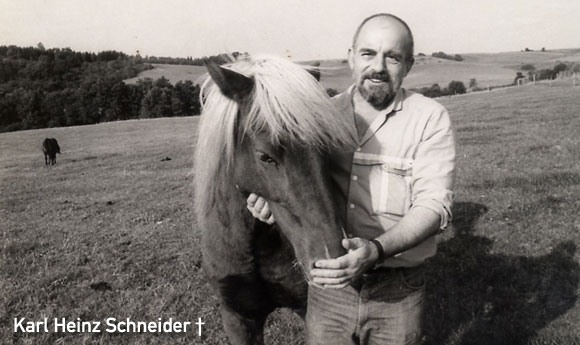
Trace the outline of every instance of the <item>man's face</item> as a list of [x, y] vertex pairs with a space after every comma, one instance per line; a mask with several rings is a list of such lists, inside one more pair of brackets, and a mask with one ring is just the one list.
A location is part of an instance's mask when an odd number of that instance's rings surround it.
[[394, 98], [403, 81], [413, 64], [412, 56], [408, 56], [409, 35], [403, 25], [391, 19], [377, 18], [366, 23], [360, 31], [354, 47], [349, 52], [349, 62], [357, 88], [364, 99], [377, 109], [385, 109]]

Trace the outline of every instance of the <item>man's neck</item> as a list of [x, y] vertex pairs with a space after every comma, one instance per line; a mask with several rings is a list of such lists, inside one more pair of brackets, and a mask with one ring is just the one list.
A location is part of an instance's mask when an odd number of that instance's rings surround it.
[[384, 112], [393, 101], [394, 103], [394, 99], [382, 109], [377, 109], [361, 96], [355, 87], [353, 94], [352, 101], [353, 104], [355, 121], [359, 138], [361, 139], [370, 125], [379, 115], [384, 113]]

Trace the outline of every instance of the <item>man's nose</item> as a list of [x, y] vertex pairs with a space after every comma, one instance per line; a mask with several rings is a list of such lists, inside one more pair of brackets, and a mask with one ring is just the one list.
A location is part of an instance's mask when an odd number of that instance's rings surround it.
[[373, 61], [372, 64], [372, 69], [376, 72], [383, 72], [386, 68], [386, 63], [384, 58], [378, 55], [376, 56], [375, 56]]

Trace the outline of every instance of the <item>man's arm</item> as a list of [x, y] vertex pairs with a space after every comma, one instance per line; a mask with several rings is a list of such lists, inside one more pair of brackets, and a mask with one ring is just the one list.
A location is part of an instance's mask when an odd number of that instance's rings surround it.
[[[372, 268], [379, 257], [377, 248], [367, 240], [359, 238], [343, 239], [343, 245], [349, 252], [345, 255], [336, 259], [326, 260], [320, 260], [315, 263], [315, 267], [311, 272], [314, 283], [330, 288], [342, 288], [350, 284], [360, 275]], [[388, 231], [375, 239], [380, 242], [384, 250], [385, 257], [390, 257], [414, 247], [438, 232], [441, 220], [439, 215], [430, 209], [422, 207], [417, 207], [411, 209], [400, 222]]]
[[[447, 226], [451, 218], [451, 206], [453, 195], [453, 188], [455, 160], [455, 141], [448, 112], [440, 105], [431, 114], [423, 132], [422, 139], [414, 158], [413, 175], [413, 206], [397, 224], [376, 239], [381, 243], [385, 253], [384, 257], [391, 257], [414, 247]], [[367, 240], [358, 238], [343, 240], [343, 245], [349, 252], [345, 255], [333, 260], [321, 260], [315, 263], [315, 267], [311, 272], [314, 282], [332, 288], [341, 288], [351, 283], [357, 277], [373, 267], [378, 258], [378, 249]]]

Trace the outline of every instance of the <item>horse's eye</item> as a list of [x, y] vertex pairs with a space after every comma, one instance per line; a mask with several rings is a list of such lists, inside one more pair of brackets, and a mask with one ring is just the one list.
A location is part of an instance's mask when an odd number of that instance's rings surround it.
[[263, 152], [259, 152], [257, 153], [260, 160], [269, 164], [272, 164], [277, 165], [277, 162], [271, 157], [267, 154]]

